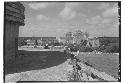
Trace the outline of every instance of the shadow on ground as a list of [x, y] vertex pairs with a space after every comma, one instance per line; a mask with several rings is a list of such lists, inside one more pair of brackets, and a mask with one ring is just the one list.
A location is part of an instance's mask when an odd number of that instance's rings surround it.
[[20, 50], [19, 52], [18, 50], [18, 55], [22, 55], [16, 59], [12, 61], [5, 62], [4, 66], [5, 68], [5, 75], [8, 74], [16, 73], [21, 72], [33, 70], [36, 70], [43, 69], [51, 67], [56, 66], [66, 61], [65, 55], [66, 56], [63, 52], [55, 51], [26, 51]]

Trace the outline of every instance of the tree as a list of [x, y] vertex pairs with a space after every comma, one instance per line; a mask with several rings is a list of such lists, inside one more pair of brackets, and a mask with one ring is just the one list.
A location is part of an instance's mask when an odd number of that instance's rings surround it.
[[89, 32], [86, 31], [84, 34], [88, 40], [89, 35], [90, 36]]
[[35, 44], [37, 47], [38, 43], [38, 42], [39, 41], [35, 40]]
[[27, 45], [27, 42], [26, 41], [22, 41], [21, 44], [21, 46]]
[[88, 41], [86, 40], [81, 40], [80, 46], [81, 45], [82, 46], [86, 46]]
[[77, 30], [73, 33], [74, 41], [75, 43], [80, 44], [83, 39], [84, 41], [84, 34], [81, 30]]

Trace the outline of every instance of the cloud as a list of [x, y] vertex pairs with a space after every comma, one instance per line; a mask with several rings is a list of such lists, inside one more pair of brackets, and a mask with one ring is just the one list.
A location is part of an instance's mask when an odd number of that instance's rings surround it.
[[118, 17], [118, 6], [117, 6], [110, 8], [105, 11], [104, 11], [102, 15], [105, 17]]
[[[102, 33], [105, 34], [110, 35], [108, 36], [113, 36], [117, 35], [118, 31], [118, 22], [115, 23], [113, 18], [109, 18], [112, 17], [112, 13], [110, 16], [111, 11], [115, 12], [112, 9], [116, 7], [111, 5], [110, 6], [109, 8], [108, 5], [104, 3], [103, 4], [99, 3], [95, 3], [90, 2], [86, 3], [85, 2], [81, 3], [77, 2], [70, 2], [62, 3], [62, 2], [58, 4], [42, 2], [43, 3], [27, 3], [29, 7], [33, 9], [34, 10], [39, 10], [37, 11], [26, 10], [26, 25], [19, 29], [24, 29], [19, 31], [22, 36], [60, 36], [64, 33], [68, 31], [73, 31], [78, 29], [85, 30], [89, 31], [91, 35], [97, 36], [101, 35], [102, 37]], [[45, 9], [46, 7], [47, 11], [42, 11], [40, 10]], [[100, 5], [100, 10], [96, 7]], [[35, 16], [35, 20], [33, 17], [31, 16]], [[111, 34], [112, 31], [115, 34]], [[59, 19], [61, 18], [65, 20], [63, 20]], [[60, 18], [56, 17], [59, 16]], [[52, 7], [54, 8], [51, 8]], [[53, 18], [55, 19], [52, 19]]]
[[66, 2], [65, 5], [65, 7], [74, 8], [78, 7], [79, 5], [79, 3], [75, 2]]
[[111, 5], [108, 3], [104, 2], [98, 5], [100, 6], [97, 6], [97, 9], [102, 10], [106, 9]]
[[66, 2], [65, 5], [64, 9], [59, 13], [59, 16], [64, 19], [72, 19], [76, 17], [77, 15], [77, 13], [74, 8], [78, 7], [79, 3], [73, 2]]
[[45, 16], [41, 14], [40, 14], [36, 16], [37, 20], [49, 20], [49, 17]]
[[109, 24], [113, 24], [118, 22], [118, 19], [116, 18], [108, 18], [104, 17], [97, 15], [99, 16], [95, 16], [91, 18], [86, 18], [86, 23], [88, 24], [97, 25], [95, 24], [102, 25], [107, 24], [105, 25]]
[[85, 14], [81, 13], [77, 14], [81, 17], [86, 18], [87, 16]]
[[60, 12], [59, 16], [60, 15], [63, 19], [72, 19], [76, 17], [76, 12], [71, 9], [72, 8], [66, 7]]
[[113, 22], [113, 19], [103, 19], [102, 22], [104, 24], [108, 24]]
[[29, 3], [28, 6], [33, 9], [36, 10], [42, 9], [46, 8], [51, 5], [52, 5], [56, 4], [54, 3], [50, 2], [52, 3], [44, 2], [40, 2], [42, 3]]
[[86, 19], [86, 22], [89, 24], [98, 24], [102, 22], [102, 20], [101, 16], [97, 16], [90, 18]]

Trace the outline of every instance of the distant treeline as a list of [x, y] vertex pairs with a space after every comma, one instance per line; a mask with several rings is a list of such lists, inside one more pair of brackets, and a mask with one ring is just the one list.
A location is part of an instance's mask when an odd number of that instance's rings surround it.
[[100, 47], [96, 48], [98, 51], [106, 52], [117, 53], [120, 51], [119, 48], [120, 50], [119, 45], [119, 37], [115, 37], [109, 38], [107, 37], [103, 38], [104, 37], [100, 38], [99, 42], [100, 40]]
[[69, 47], [70, 47], [74, 50], [72, 51], [80, 50], [82, 52], [90, 52], [95, 51], [100, 52], [113, 53], [119, 53], [120, 49], [119, 51], [120, 47], [119, 49], [119, 38], [117, 37], [100, 37], [99, 40], [100, 46], [98, 47], [90, 47], [83, 45], [85, 44], [75, 45], [75, 48], [73, 45], [69, 45]]

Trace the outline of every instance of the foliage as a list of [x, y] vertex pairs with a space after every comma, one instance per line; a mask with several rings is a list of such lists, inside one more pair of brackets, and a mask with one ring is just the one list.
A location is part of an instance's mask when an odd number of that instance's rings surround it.
[[27, 42], [23, 41], [19, 43], [18, 42], [18, 46], [22, 46], [27, 45]]
[[53, 45], [54, 46], [60, 46], [64, 44], [61, 42], [52, 42], [48, 44], [49, 46]]
[[118, 53], [119, 51], [119, 43], [110, 43], [109, 45], [105, 46], [104, 45], [99, 47], [95, 48], [95, 50], [103, 52], [114, 53]]
[[119, 38], [104, 38], [106, 37], [98, 39], [100, 40], [100, 45], [105, 45], [105, 46], [110, 44], [113, 43], [119, 43]]
[[109, 44], [110, 42], [110, 40], [105, 40], [105, 39], [101, 41], [101, 45], [105, 45], [105, 46]]
[[82, 39], [83, 41], [84, 37], [84, 33], [82, 31], [78, 30], [74, 32], [73, 35], [74, 39], [77, 44], [80, 44], [81, 42]]
[[118, 43], [113, 43], [108, 46], [106, 46], [105, 52], [114, 53], [118, 53], [119, 51], [119, 47]]
[[87, 44], [87, 40], [81, 40], [80, 46], [81, 45], [82, 46], [86, 46]]
[[37, 46], [38, 45], [38, 41], [36, 39], [35, 41], [35, 46]]
[[93, 50], [93, 48], [91, 47], [82, 46], [81, 48], [80, 46], [80, 52], [92, 52]]
[[84, 33], [87, 38], [90, 36], [89, 32], [86, 32]]

